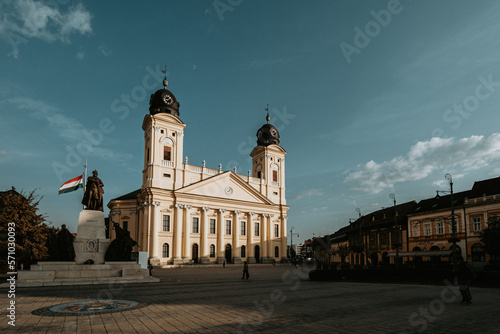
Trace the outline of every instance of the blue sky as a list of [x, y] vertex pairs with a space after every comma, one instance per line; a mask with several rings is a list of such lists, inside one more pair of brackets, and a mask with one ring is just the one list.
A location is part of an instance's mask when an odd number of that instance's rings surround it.
[[4, 0], [0, 2], [0, 189], [33, 190], [44, 196], [39, 207], [56, 227], [65, 223], [75, 232], [82, 193], [57, 194], [60, 184], [82, 173], [85, 155], [88, 159], [89, 171], [97, 169], [105, 187], [105, 202], [140, 187], [143, 158], [142, 119], [148, 111], [149, 95], [161, 87], [161, 69], [167, 64], [169, 87], [181, 104], [180, 117], [186, 126], [184, 153], [195, 166], [206, 160], [208, 168], [237, 169], [243, 175], [250, 168], [249, 153], [256, 144], [255, 132], [265, 121], [265, 108], [268, 103], [272, 122], [280, 131], [281, 146], [288, 152], [286, 163], [286, 187], [289, 210], [289, 229], [294, 226], [299, 240], [334, 232], [357, 216], [356, 207], [364, 214], [392, 205], [389, 193], [395, 193], [398, 203], [432, 197], [437, 189], [448, 189], [444, 174], [452, 173], [456, 192], [469, 189], [474, 181], [500, 176], [500, 138], [498, 106], [500, 102], [500, 4], [495, 1], [365, 1], [251, 1], [247, 0], [115, 2], [92, 2]]

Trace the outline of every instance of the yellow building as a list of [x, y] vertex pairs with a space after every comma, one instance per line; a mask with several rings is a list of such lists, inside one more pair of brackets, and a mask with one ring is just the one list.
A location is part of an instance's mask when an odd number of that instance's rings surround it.
[[[186, 126], [179, 117], [179, 102], [167, 88], [167, 83], [164, 79], [164, 87], [151, 95], [149, 113], [144, 118], [142, 126], [144, 133], [144, 165], [141, 189], [109, 201], [110, 219], [130, 232], [132, 238], [137, 241], [136, 251], [148, 251], [148, 257], [153, 265], [192, 263], [239, 263], [243, 261], [268, 263], [286, 259], [287, 249], [286, 235], [287, 211], [285, 192], [285, 151], [279, 144], [279, 131], [267, 121], [257, 132], [257, 145], [251, 153], [252, 165], [247, 175], [240, 175], [233, 171], [223, 171], [221, 165], [216, 169], [207, 168], [204, 161], [201, 166], [190, 165], [183, 151], [184, 130]], [[114, 239], [115, 233], [110, 229], [110, 238]]]

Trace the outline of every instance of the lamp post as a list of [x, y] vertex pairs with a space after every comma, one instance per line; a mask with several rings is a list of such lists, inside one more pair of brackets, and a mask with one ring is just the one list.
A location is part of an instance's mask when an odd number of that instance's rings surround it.
[[[358, 213], [359, 227], [359, 258], [359, 263], [361, 266], [361, 259], [363, 256], [364, 243], [363, 236], [363, 221], [359, 219], [361, 216], [361, 211], [358, 207], [354, 210]], [[365, 261], [363, 259], [363, 265]]]
[[448, 181], [449, 181], [450, 186], [451, 202], [451, 222], [452, 236], [452, 240], [453, 248], [451, 256], [452, 256], [452, 265], [454, 270], [457, 270], [457, 264], [456, 243], [456, 224], [454, 216], [454, 208], [453, 187], [453, 182], [451, 174], [447, 173], [444, 178]]
[[395, 264], [398, 268], [399, 264], [399, 250], [398, 252], [399, 246], [399, 229], [397, 225], [397, 218], [396, 201], [396, 197], [394, 193], [389, 194], [389, 198], [393, 200], [394, 206], [394, 227], [395, 235], [394, 239], [396, 248]]
[[293, 230], [294, 230], [294, 226], [292, 226], [290, 232], [291, 239], [289, 240], [291, 240], [290, 249], [290, 260], [292, 260], [292, 253], [291, 253], [293, 245], [293, 235], [296, 234], [298, 238], [299, 236], [299, 234], [298, 233], [294, 233]]

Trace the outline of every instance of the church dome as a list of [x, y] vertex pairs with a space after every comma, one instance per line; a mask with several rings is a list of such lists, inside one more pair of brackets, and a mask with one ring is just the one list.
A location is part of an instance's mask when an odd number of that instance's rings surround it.
[[266, 119], [268, 124], [264, 124], [257, 132], [257, 144], [260, 146], [268, 146], [272, 144], [279, 145], [280, 141], [279, 140], [279, 133], [276, 127], [269, 123], [270, 118], [269, 115], [268, 113]]
[[168, 84], [166, 78], [163, 82], [164, 88], [157, 91], [151, 95], [150, 101], [150, 105], [149, 109], [151, 116], [160, 113], [167, 113], [173, 115], [177, 117], [179, 116], [179, 109], [180, 103], [176, 99], [174, 95], [168, 90], [166, 88]]

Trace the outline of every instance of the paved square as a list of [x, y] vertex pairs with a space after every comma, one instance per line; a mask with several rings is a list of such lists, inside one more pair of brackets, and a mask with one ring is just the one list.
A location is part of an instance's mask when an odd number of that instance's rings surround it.
[[[307, 279], [308, 268], [294, 269], [288, 266], [250, 265], [250, 280], [242, 280], [242, 265], [229, 265], [225, 267], [168, 269], [153, 269], [153, 275], [161, 278], [161, 282], [148, 284], [75, 286], [36, 288], [18, 288], [16, 292], [16, 327], [7, 326], [6, 308], [8, 304], [7, 289], [1, 289], [1, 332], [40, 333], [264, 333], [500, 333], [500, 290], [472, 287], [473, 304], [469, 306], [460, 303], [457, 287], [422, 285], [398, 284], [377, 284], [342, 282], [312, 282]], [[143, 308], [117, 313], [83, 316], [52, 317], [32, 315], [33, 310], [48, 306], [82, 300], [111, 299], [128, 299], [150, 303]]]

